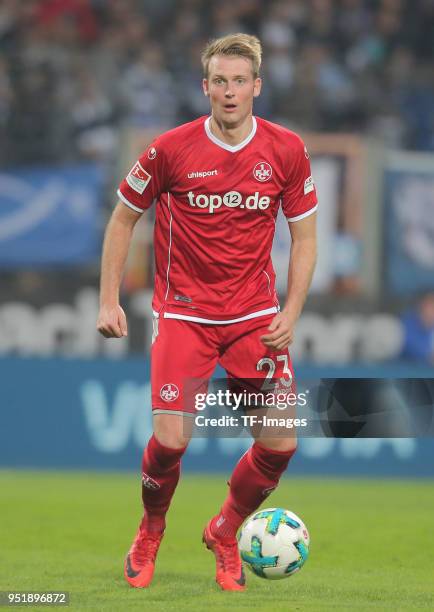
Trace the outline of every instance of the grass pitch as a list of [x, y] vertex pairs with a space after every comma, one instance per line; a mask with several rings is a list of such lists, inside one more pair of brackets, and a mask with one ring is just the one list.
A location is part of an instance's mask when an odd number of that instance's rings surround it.
[[227, 491], [224, 477], [187, 476], [182, 479], [169, 514], [166, 535], [161, 547], [153, 584], [149, 589], [131, 589], [124, 580], [122, 573], [123, 558], [131, 542], [141, 515], [139, 479], [129, 474], [97, 474], [0, 471], [0, 590], [30, 591], [65, 590], [70, 592], [70, 608], [101, 610], [215, 611], [249, 610], [273, 612], [293, 610], [391, 610], [398, 611], [434, 609], [434, 483], [427, 481], [396, 481], [292, 479], [287, 476], [265, 505], [287, 507], [301, 516], [308, 526], [311, 536], [310, 558], [299, 573], [283, 581], [265, 581], [247, 572], [248, 590], [244, 593], [222, 593], [214, 582], [214, 557], [201, 544], [201, 531], [206, 521], [218, 508]]

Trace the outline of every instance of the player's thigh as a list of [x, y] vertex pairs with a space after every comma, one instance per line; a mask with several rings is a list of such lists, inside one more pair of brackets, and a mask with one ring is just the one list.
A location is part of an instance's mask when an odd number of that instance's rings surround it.
[[242, 380], [250, 381], [263, 391], [272, 391], [277, 381], [283, 390], [290, 390], [294, 385], [294, 376], [292, 363], [288, 349], [275, 350], [265, 346], [260, 338], [267, 333], [273, 316], [257, 318], [226, 326], [226, 348], [218, 362], [225, 368], [229, 377]]
[[157, 320], [151, 351], [151, 371], [152, 405], [154, 421], [154, 432], [161, 443], [171, 447], [180, 447], [185, 445], [185, 440], [189, 438], [195, 412], [195, 393], [206, 392], [206, 382], [210, 377], [216, 365], [218, 356], [215, 333], [211, 326], [205, 326], [176, 319], [166, 319], [162, 318]]
[[253, 416], [249, 421], [251, 434], [265, 446], [278, 450], [290, 450], [296, 446], [296, 430], [294, 426], [297, 399], [292, 364], [288, 349], [274, 350], [264, 345], [260, 338], [267, 333], [272, 316], [235, 324], [230, 331], [232, 338], [219, 362], [227, 371], [230, 388], [240, 392], [248, 393], [245, 408], [246, 414]]

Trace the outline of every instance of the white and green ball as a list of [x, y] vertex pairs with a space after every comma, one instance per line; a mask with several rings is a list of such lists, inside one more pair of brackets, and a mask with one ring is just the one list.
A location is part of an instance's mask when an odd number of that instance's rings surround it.
[[257, 512], [247, 519], [240, 531], [238, 544], [242, 560], [247, 567], [259, 577], [275, 580], [284, 578], [292, 575], [300, 569], [306, 561], [309, 553], [310, 538], [307, 528], [301, 519], [291, 511], [280, 508], [269, 508]]

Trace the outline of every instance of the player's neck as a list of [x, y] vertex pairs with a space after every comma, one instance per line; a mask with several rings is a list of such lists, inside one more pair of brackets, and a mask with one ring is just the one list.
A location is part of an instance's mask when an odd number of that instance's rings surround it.
[[253, 128], [253, 119], [251, 114], [238, 126], [227, 126], [221, 122], [215, 119], [215, 117], [211, 114], [210, 127], [211, 132], [214, 136], [223, 142], [232, 146], [236, 146], [245, 140], [251, 132]]

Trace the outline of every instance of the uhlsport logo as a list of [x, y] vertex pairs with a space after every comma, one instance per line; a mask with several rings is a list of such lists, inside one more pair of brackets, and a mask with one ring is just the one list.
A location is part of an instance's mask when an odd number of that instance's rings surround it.
[[261, 182], [265, 182], [270, 180], [272, 176], [272, 168], [270, 164], [266, 162], [262, 161], [263, 162], [258, 162], [255, 166], [253, 170], [253, 174], [256, 180]]
[[218, 171], [219, 170], [215, 169], [214, 170], [204, 171], [197, 171], [188, 173], [187, 178], [191, 179], [194, 178], [204, 178], [210, 176], [214, 176], [218, 175]]
[[208, 209], [211, 214], [217, 209], [221, 208], [223, 205], [229, 208], [237, 208], [251, 210], [264, 210], [269, 207], [271, 199], [269, 196], [261, 196], [258, 191], [253, 194], [248, 196], [244, 199], [241, 193], [234, 191], [228, 192], [222, 195], [214, 194], [194, 194], [191, 190], [187, 195], [189, 204], [194, 208]]
[[148, 159], [151, 160], [155, 159], [156, 155], [157, 157], [157, 152], [155, 148], [156, 147], [151, 147], [148, 152]]
[[179, 391], [178, 387], [174, 384], [169, 383], [169, 384], [164, 384], [160, 391], [160, 396], [163, 400], [167, 402], [171, 402], [175, 400], [179, 397]]

